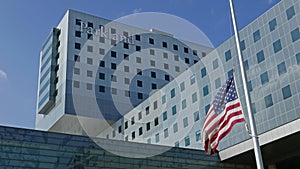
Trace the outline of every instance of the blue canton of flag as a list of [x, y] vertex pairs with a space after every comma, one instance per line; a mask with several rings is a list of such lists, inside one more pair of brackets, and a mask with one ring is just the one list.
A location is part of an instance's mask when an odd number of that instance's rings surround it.
[[215, 97], [214, 101], [213, 102], [214, 106], [214, 110], [216, 114], [219, 114], [224, 111], [226, 104], [231, 101], [236, 100], [238, 97], [236, 90], [236, 89], [233, 76], [231, 76], [222, 87], [219, 91]]

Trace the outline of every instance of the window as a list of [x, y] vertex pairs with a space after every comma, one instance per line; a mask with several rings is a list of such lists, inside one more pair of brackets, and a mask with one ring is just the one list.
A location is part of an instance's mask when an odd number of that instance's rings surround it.
[[162, 98], [162, 104], [166, 103], [166, 95], [163, 95]]
[[280, 75], [287, 72], [287, 71], [286, 67], [285, 62], [283, 62], [277, 65], [278, 73]]
[[81, 48], [81, 44], [79, 43], [75, 43], [75, 49], [76, 49], [80, 50]]
[[99, 48], [99, 54], [104, 55], [105, 53], [105, 49]]
[[190, 62], [189, 58], [185, 58], [185, 62], [186, 64], [190, 64]]
[[89, 34], [88, 32], [87, 37], [88, 40], [93, 40], [93, 34]]
[[173, 125], [173, 131], [174, 133], [178, 132], [178, 124], [176, 123], [174, 124]]
[[158, 118], [157, 116], [154, 120], [154, 126], [157, 126], [159, 123]]
[[136, 139], [135, 138], [135, 131], [133, 131], [132, 134], [132, 140]]
[[125, 89], [124, 94], [126, 97], [130, 97], [130, 91], [126, 90]]
[[265, 60], [264, 53], [262, 49], [261, 51], [256, 54], [257, 58], [257, 62], [258, 64]]
[[189, 49], [186, 47], [184, 47], [184, 53], [189, 53]]
[[93, 46], [87, 46], [87, 52], [93, 52]]
[[272, 95], [271, 94], [269, 95], [264, 97], [265, 104], [266, 108], [267, 108], [273, 105]]
[[149, 131], [150, 129], [150, 122], [147, 122], [146, 125], [146, 130]]
[[244, 64], [244, 67], [245, 71], [249, 70], [249, 67], [248, 60], [245, 60], [243, 64]]
[[194, 120], [195, 122], [199, 120], [200, 118], [199, 111], [195, 111], [197, 112], [194, 112]]
[[114, 28], [110, 28], [111, 34], [116, 34], [116, 29]]
[[150, 111], [150, 107], [148, 105], [145, 109], [146, 113], [147, 116], [150, 112], [149, 109]]
[[141, 58], [140, 57], [136, 57], [136, 63], [141, 63]]
[[172, 115], [175, 115], [177, 112], [176, 106], [175, 104], [172, 108]]
[[155, 55], [155, 50], [151, 49], [150, 50], [150, 55]]
[[148, 138], [147, 140], [147, 144], [151, 144], [151, 138]]
[[203, 86], [203, 96], [207, 96], [209, 92], [208, 86], [207, 84], [204, 88]]
[[175, 70], [176, 72], [180, 72], [180, 67], [179, 66], [175, 66]]
[[127, 129], [128, 127], [128, 122], [127, 120], [124, 124], [124, 128]]
[[175, 88], [173, 88], [170, 92], [171, 98], [174, 98], [175, 96]]
[[138, 115], [138, 120], [141, 120], [142, 118], [142, 112], [139, 112]]
[[190, 140], [189, 136], [186, 136], [184, 140], [185, 140], [185, 146], [189, 146], [190, 144]]
[[261, 83], [262, 85], [268, 82], [269, 82], [268, 74], [269, 73], [265, 72], [264, 73], [260, 75]]
[[87, 70], [87, 77], [92, 77], [93, 76], [93, 72], [89, 70]]
[[205, 57], [206, 56], [206, 52], [202, 52], [202, 57]]
[[137, 75], [142, 75], [142, 70], [137, 68], [136, 71], [137, 69]]
[[179, 147], [179, 141], [176, 141], [174, 144], [175, 147]]
[[129, 72], [129, 66], [124, 66], [124, 72]]
[[218, 68], [219, 64], [218, 66], [218, 59], [215, 59], [213, 62], [213, 68], [214, 70]]
[[299, 66], [300, 62], [300, 53], [299, 53], [295, 55], [296, 57], [297, 63]]
[[139, 136], [143, 134], [143, 128], [141, 126], [139, 129]]
[[168, 128], [167, 128], [165, 129], [164, 130], [164, 138], [167, 138], [169, 136], [168, 132]]
[[122, 132], [122, 128], [121, 124], [118, 128], [118, 132], [121, 133]]
[[292, 41], [294, 42], [298, 40], [299, 38], [300, 40], [300, 35], [299, 28], [297, 28], [291, 32]]
[[232, 76], [233, 76], [233, 69], [232, 69], [228, 71], [227, 74], [228, 78]]
[[244, 40], [240, 42], [240, 47], [242, 51], [246, 49], [245, 41]]
[[192, 103], [195, 103], [197, 100], [197, 92], [196, 92], [192, 94]]
[[143, 82], [139, 80], [137, 80], [137, 86], [139, 87], [143, 87]]
[[154, 101], [153, 104], [153, 109], [156, 110], [158, 106], [157, 101]]
[[286, 10], [287, 19], [289, 20], [295, 15], [295, 11], [293, 6], [289, 8]]
[[275, 30], [275, 29], [277, 25], [276, 18], [275, 18], [269, 22], [269, 26], [270, 32], [274, 30]]
[[220, 78], [217, 78], [215, 81], [215, 87], [217, 90], [220, 86], [221, 88], [221, 82]]
[[80, 39], [81, 36], [81, 32], [79, 31], [75, 31], [75, 37], [79, 37]]
[[117, 82], [117, 76], [115, 75], [111, 75], [111, 81], [113, 82]]
[[112, 132], [112, 136], [115, 137], [116, 135], [116, 133], [114, 129]]
[[134, 115], [131, 119], [131, 125], [134, 125], [135, 124], [135, 120]]
[[260, 32], [259, 30], [258, 30], [254, 32], [253, 35], [254, 42], [255, 42], [261, 39]]
[[153, 89], [157, 89], [157, 84], [153, 83], [151, 85], [152, 90]]
[[275, 42], [273, 44], [274, 53], [276, 53], [282, 49], [281, 44], [280, 38], [279, 40], [278, 40]]
[[182, 110], [186, 108], [187, 104], [186, 103], [186, 99], [185, 99], [183, 100], [182, 101]]
[[162, 42], [162, 46], [165, 48], [167, 48], [167, 42]]
[[79, 75], [80, 75], [80, 69], [78, 68], [74, 68], [74, 74]]
[[136, 51], [141, 51], [141, 46], [136, 45], [138, 46], [136, 46]]
[[253, 82], [249, 81], [247, 83], [248, 90], [249, 92], [253, 91], [252, 83]]
[[205, 106], [205, 113], [207, 114], [210, 108], [210, 104], [209, 104]]
[[251, 103], [251, 109], [254, 114], [258, 112], [257, 111], [256, 108], [255, 103]]
[[201, 131], [199, 130], [195, 132], [195, 136], [196, 142], [200, 140], [201, 138]]
[[201, 69], [201, 74], [202, 78], [206, 76], [207, 74], [206, 68], [205, 67]]
[[105, 80], [105, 74], [103, 73], [99, 73], [99, 79], [104, 80]]
[[128, 32], [124, 31], [123, 30], [123, 35], [126, 37], [128, 37]]
[[80, 62], [80, 56], [78, 55], [74, 55], [74, 61], [76, 62]]
[[152, 78], [156, 78], [156, 72], [152, 72], [151, 70], [151, 76]]
[[284, 99], [286, 99], [292, 96], [291, 89], [290, 90], [290, 85], [288, 85], [282, 88], [282, 94]]
[[226, 62], [230, 60], [232, 58], [231, 55], [231, 51], [229, 50], [225, 52], [225, 60]]
[[164, 69], [168, 69], [167, 70], [169, 69], [169, 65], [165, 63], [164, 64]]
[[159, 141], [159, 133], [155, 134], [155, 142], [158, 143]]
[[101, 67], [105, 67], [105, 61], [100, 61], [99, 66]]
[[89, 22], [88, 23], [88, 27], [92, 27], [93, 29], [93, 23]]
[[183, 126], [185, 129], [188, 125], [188, 118], [186, 116], [183, 120]]
[[124, 82], [125, 84], [129, 84], [130, 83], [130, 79], [128, 78], [124, 78]]
[[138, 93], [138, 99], [143, 99], [143, 94], [142, 93]]
[[122, 55], [124, 56], [124, 60], [129, 60], [129, 55], [127, 54]]
[[140, 41], [140, 35], [135, 35], [135, 40]]
[[180, 90], [183, 91], [185, 90], [185, 84], [186, 83], [182, 82], [180, 84]]
[[197, 50], [193, 50], [193, 55], [198, 56]]
[[114, 69], [115, 70], [117, 66], [116, 67], [116, 63], [111, 63], [111, 69]]
[[87, 64], [88, 64], [92, 65], [93, 63], [93, 59], [91, 58], [87, 58]]
[[167, 120], [167, 111], [166, 111], [164, 112], [163, 113], [163, 117], [162, 115], [163, 121]]
[[99, 42], [101, 43], [105, 43], [105, 38], [101, 36], [99, 38]]
[[179, 61], [179, 56], [178, 55], [174, 55], [174, 59], [175, 61]]
[[79, 26], [81, 25], [81, 20], [80, 19], [76, 19], [75, 21], [76, 25], [80, 25]]
[[150, 65], [154, 67], [155, 67], [155, 61], [154, 60], [150, 60]]
[[168, 81], [170, 81], [170, 76], [166, 74], [165, 76], [165, 80]]
[[163, 58], [168, 59], [168, 53], [164, 52], [163, 53]]
[[79, 81], [75, 81], [74, 80], [73, 85], [75, 88], [79, 88], [80, 86], [80, 82]]
[[149, 39], [149, 44], [154, 44], [154, 39], [150, 38]]
[[105, 86], [101, 86], [100, 84], [99, 88], [99, 92], [104, 93], [105, 91]]
[[190, 78], [190, 85], [193, 85], [195, 82], [195, 76], [193, 74]]
[[173, 50], [179, 51], [178, 50], [178, 45], [173, 44]]
[[111, 57], [117, 58], [115, 57], [117, 57], [117, 53], [115, 51], [111, 51]]
[[127, 43], [123, 43], [123, 48], [125, 49], [129, 49], [129, 44]]

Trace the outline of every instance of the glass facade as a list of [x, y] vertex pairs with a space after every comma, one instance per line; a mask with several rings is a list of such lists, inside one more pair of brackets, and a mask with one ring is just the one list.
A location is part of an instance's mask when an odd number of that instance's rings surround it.
[[[112, 168], [116, 169], [120, 168], [182, 168], [213, 169], [218, 168], [222, 169], [247, 168], [251, 167], [241, 165], [237, 166], [226, 163], [221, 163], [217, 155], [207, 156], [202, 150], [196, 150], [177, 148], [173, 148], [168, 151], [158, 155], [146, 158], [134, 158], [124, 157], [113, 154], [102, 148], [95, 143], [88, 137], [62, 134], [7, 127], [0, 127], [0, 168], [43, 168], [47, 169], [58, 168], [79, 169], [86, 168]], [[142, 152], [136, 148], [140, 146], [135, 143], [132, 143], [102, 139], [98, 139], [97, 142], [101, 142], [106, 147], [111, 146], [110, 150], [114, 149], [118, 151], [127, 151], [124, 148], [133, 152]], [[146, 153], [163, 147], [144, 144], [145, 145], [143, 147], [143, 152]]]

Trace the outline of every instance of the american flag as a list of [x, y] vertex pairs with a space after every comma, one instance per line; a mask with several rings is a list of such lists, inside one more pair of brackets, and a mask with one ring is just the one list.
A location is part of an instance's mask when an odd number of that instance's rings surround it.
[[237, 123], [246, 121], [243, 114], [240, 101], [236, 88], [234, 80], [234, 76], [231, 76], [222, 87], [218, 92], [211, 104], [210, 108], [206, 116], [204, 124], [202, 131], [202, 142], [204, 146], [204, 149], [207, 154], [212, 154], [218, 152], [217, 148], [221, 139], [227, 135], [231, 130], [233, 126]]

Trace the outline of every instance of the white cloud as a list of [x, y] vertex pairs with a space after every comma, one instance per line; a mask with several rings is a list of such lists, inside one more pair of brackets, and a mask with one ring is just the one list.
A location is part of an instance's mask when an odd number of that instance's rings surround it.
[[132, 11], [132, 13], [136, 14], [134, 13], [139, 13], [143, 10], [141, 8], [137, 8]]
[[2, 78], [7, 79], [7, 75], [5, 71], [4, 73], [4, 71], [0, 69], [0, 78]]

